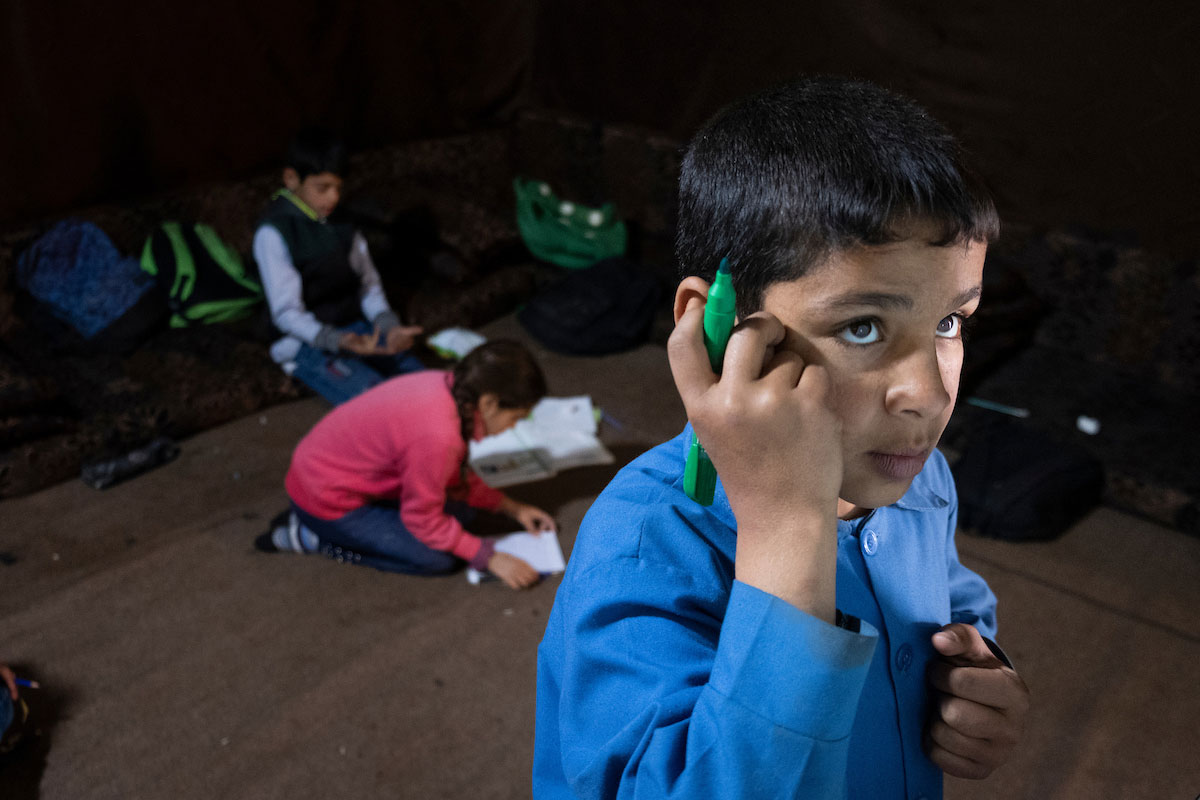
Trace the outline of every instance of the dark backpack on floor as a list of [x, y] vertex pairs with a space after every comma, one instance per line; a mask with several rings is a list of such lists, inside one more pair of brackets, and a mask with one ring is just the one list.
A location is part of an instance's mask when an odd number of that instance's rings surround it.
[[571, 273], [532, 299], [517, 314], [518, 319], [541, 344], [556, 352], [578, 355], [599, 355], [623, 351], [643, 342], [647, 336], [655, 315], [660, 294], [657, 280], [640, 265], [623, 258], [610, 258]]
[[141, 258], [141, 268], [154, 277], [167, 298], [171, 327], [187, 327], [192, 325], [228, 322], [249, 317], [263, 300], [263, 291], [258, 281], [245, 268], [241, 257], [208, 226], [201, 223], [188, 225], [177, 222], [168, 222], [161, 225], [146, 241]]
[[967, 532], [987, 537], [1017, 541], [1053, 539], [1063, 533], [1084, 515], [1100, 503], [1105, 485], [1103, 465], [1079, 444], [1059, 441], [1019, 420], [998, 418], [990, 423], [972, 431], [961, 455], [952, 467], [959, 499], [959, 525]]

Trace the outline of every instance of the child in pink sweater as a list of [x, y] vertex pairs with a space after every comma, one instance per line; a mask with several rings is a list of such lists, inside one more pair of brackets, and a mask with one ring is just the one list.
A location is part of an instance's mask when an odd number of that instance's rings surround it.
[[490, 572], [516, 590], [537, 583], [538, 573], [522, 559], [494, 550], [493, 543], [464, 529], [472, 508], [509, 514], [528, 531], [555, 530], [553, 518], [541, 509], [516, 501], [488, 486], [465, 466], [469, 441], [505, 431], [523, 418], [546, 393], [544, 375], [528, 350], [518, 342], [497, 340], [474, 349], [450, 372], [431, 370], [394, 377], [333, 409], [298, 443], [285, 482], [292, 508], [271, 531], [255, 540], [260, 550], [320, 553], [342, 562], [359, 563], [387, 571], [426, 575], [450, 572], [466, 564]]

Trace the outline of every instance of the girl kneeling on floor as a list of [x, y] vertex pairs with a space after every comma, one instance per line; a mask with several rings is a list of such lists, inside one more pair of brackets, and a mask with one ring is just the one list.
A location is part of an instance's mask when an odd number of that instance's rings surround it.
[[473, 349], [451, 371], [429, 370], [392, 378], [330, 411], [298, 444], [284, 483], [292, 505], [255, 543], [261, 550], [321, 553], [338, 560], [401, 573], [426, 575], [450, 573], [466, 564], [490, 572], [516, 590], [536, 584], [539, 575], [525, 560], [494, 550], [493, 541], [473, 535], [464, 528], [476, 508], [510, 515], [528, 531], [556, 530], [552, 517], [541, 509], [516, 501], [487, 485], [467, 468], [468, 442], [505, 431], [526, 415], [546, 393], [545, 377], [530, 352], [517, 341], [496, 340]]

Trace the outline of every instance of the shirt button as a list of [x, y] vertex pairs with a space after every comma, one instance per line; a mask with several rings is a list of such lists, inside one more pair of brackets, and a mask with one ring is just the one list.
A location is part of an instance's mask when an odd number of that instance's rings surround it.
[[899, 672], [903, 673], [907, 673], [912, 664], [913, 658], [913, 649], [910, 644], [905, 643], [898, 648], [895, 655], [895, 664]]
[[862, 545], [863, 550], [866, 555], [871, 556], [875, 554], [878, 548], [878, 536], [874, 530], [867, 530], [863, 536]]

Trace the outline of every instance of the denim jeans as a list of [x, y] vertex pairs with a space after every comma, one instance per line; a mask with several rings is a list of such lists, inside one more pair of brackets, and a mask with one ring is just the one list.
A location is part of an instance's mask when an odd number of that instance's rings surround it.
[[[295, 359], [295, 369], [291, 375], [319, 394], [334, 405], [339, 405], [390, 377], [425, 369], [424, 364], [408, 351], [388, 356], [358, 356], [351, 354], [331, 354], [303, 343]], [[364, 320], [346, 326], [343, 330], [359, 333], [370, 333], [373, 329]]]
[[[433, 549], [421, 542], [403, 525], [396, 503], [373, 503], [355, 510], [335, 520], [322, 520], [307, 513], [293, 502], [292, 507], [301, 524], [319, 537], [319, 553], [340, 562], [366, 565], [384, 571], [418, 575], [446, 574], [462, 567], [465, 562], [450, 553]], [[451, 501], [446, 504], [446, 511], [467, 525], [474, 517], [476, 512], [464, 503]]]

